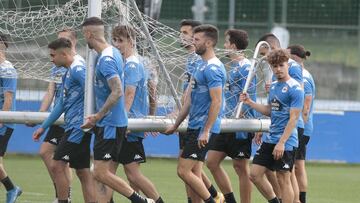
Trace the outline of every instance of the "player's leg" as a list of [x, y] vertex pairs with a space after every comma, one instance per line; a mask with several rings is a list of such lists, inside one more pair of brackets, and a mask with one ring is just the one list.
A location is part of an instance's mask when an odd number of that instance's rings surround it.
[[[233, 192], [231, 185], [230, 179], [228, 175], [221, 165], [220, 165], [226, 156], [225, 152], [220, 151], [210, 150], [209, 149], [206, 164], [207, 162], [207, 166], [215, 180], [216, 183], [220, 190], [223, 194], [228, 194]], [[223, 135], [219, 135], [217, 136], [221, 136]]]
[[[184, 147], [181, 155], [178, 162], [177, 172], [179, 177], [189, 186], [190, 186], [195, 193], [200, 196], [203, 201], [208, 202], [214, 202], [214, 200], [205, 186], [202, 180], [201, 175], [201, 169], [202, 164], [198, 165], [205, 160], [206, 153], [207, 151], [206, 147], [200, 148], [198, 146], [198, 137], [200, 133], [200, 130], [195, 130], [189, 129], [186, 133], [186, 138]], [[198, 170], [195, 170], [195, 168], [198, 166], [200, 166]], [[195, 171], [195, 174], [193, 171], [194, 169]]]
[[125, 173], [129, 181], [142, 191], [147, 197], [151, 198], [160, 202], [164, 202], [161, 199], [159, 194], [156, 189], [154, 184], [145, 176], [141, 173], [140, 168], [140, 164], [136, 162], [134, 162], [124, 165], [124, 167]]
[[142, 142], [142, 138], [137, 138], [137, 141], [132, 142], [128, 141], [129, 135], [126, 139], [125, 139], [119, 154], [118, 162], [124, 165], [124, 170], [128, 180], [129, 180], [130, 184], [135, 186], [135, 188], [139, 188], [146, 196], [154, 200], [159, 203], [162, 203], [163, 201], [160, 196], [153, 183], [145, 176], [141, 172], [140, 167], [140, 163], [146, 163], [146, 157], [143, 144]]
[[271, 203], [278, 203], [279, 201], [275, 194], [275, 193], [270, 183], [266, 177], [265, 174], [267, 170], [273, 170], [274, 161], [273, 157], [272, 152], [275, 146], [274, 144], [271, 144], [263, 142], [260, 147], [257, 151], [250, 169], [250, 179], [254, 184], [262, 195]]
[[22, 191], [19, 187], [14, 185], [9, 176], [8, 176], [4, 167], [3, 160], [7, 147], [8, 143], [13, 131], [13, 129], [5, 127], [1, 127], [3, 128], [0, 128], [0, 174], [0, 180], [1, 182], [4, 186], [7, 192], [6, 203], [11, 203], [16, 201], [17, 197], [21, 195]]
[[277, 171], [277, 176], [280, 186], [283, 195], [282, 198], [282, 203], [293, 203], [294, 199], [294, 193], [291, 180], [291, 172], [287, 171]]
[[247, 159], [234, 159], [233, 162], [233, 166], [237, 174], [239, 179], [240, 193], [240, 197], [241, 203], [250, 203], [251, 201], [252, 184], [250, 180], [250, 171], [249, 160]]
[[282, 198], [281, 189], [279, 183], [277, 179], [276, 173], [275, 171], [267, 170], [266, 169], [265, 175], [266, 173], [266, 177], [270, 183], [273, 188], [274, 191], [277, 197], [280, 199]]
[[293, 203], [294, 201], [294, 190], [292, 184], [291, 177], [292, 173], [291, 173], [294, 166], [295, 158], [295, 149], [291, 150], [285, 150], [281, 159], [275, 161], [274, 166], [273, 164], [274, 169], [276, 172], [278, 181], [281, 189], [282, 197], [282, 202], [285, 203]]
[[[241, 133], [234, 134], [228, 145], [228, 152], [229, 156], [233, 159], [233, 166], [237, 174], [239, 179], [240, 193], [240, 197], [241, 203], [250, 203], [251, 201], [252, 184], [250, 180], [250, 171], [249, 160], [251, 156], [252, 140], [255, 134], [244, 132], [239, 132]], [[238, 137], [237, 135], [242, 135]]]
[[307, 145], [311, 137], [304, 135], [301, 137], [299, 137], [299, 147], [296, 153], [295, 170], [295, 174], [298, 182], [299, 190], [299, 198], [301, 203], [306, 203], [306, 193], [308, 185], [307, 174], [305, 166], [306, 152]]
[[[45, 165], [47, 169], [54, 186], [55, 192], [55, 197], [57, 198], [55, 179], [55, 177], [54, 173], [52, 170], [53, 158], [56, 147], [59, 143], [64, 134], [64, 130], [62, 127], [56, 126], [51, 126], [48, 131], [43, 143], [42, 143], [40, 147], [39, 154]], [[71, 183], [72, 177], [72, 172], [70, 168], [68, 166], [68, 172], [67, 170], [66, 176], [69, 180]]]
[[[129, 184], [119, 177], [114, 174], [112, 170], [113, 166], [113, 160], [117, 157], [122, 146], [122, 143], [124, 139], [127, 127], [116, 128], [111, 126], [106, 126], [101, 128], [96, 126], [95, 131], [94, 156], [94, 171], [93, 173], [96, 180], [110, 187], [110, 188], [126, 197], [133, 203], [146, 203], [152, 201], [141, 196], [132, 189]], [[105, 139], [105, 137], [113, 137], [113, 139]]]
[[298, 182], [295, 174], [295, 167], [294, 167], [291, 173], [291, 178], [290, 176], [291, 181], [292, 189], [293, 187], [294, 198], [293, 202], [296, 203], [300, 203], [299, 190]]
[[213, 199], [199, 176], [200, 175], [201, 177], [201, 174], [196, 175], [192, 170], [196, 165], [199, 161], [197, 160], [186, 159], [181, 157], [179, 160], [177, 170], [178, 175], [187, 185], [191, 187], [194, 192], [201, 197], [201, 199], [205, 201], [206, 202], [214, 202]]
[[[100, 182], [95, 179], [95, 183], [96, 195], [98, 203], [113, 203], [113, 189], [104, 184]], [[117, 162], [111, 161], [110, 162], [110, 172], [114, 174], [116, 174], [117, 169], [119, 164]], [[134, 190], [136, 191], [135, 188]]]
[[201, 176], [204, 183], [206, 187], [211, 195], [215, 200], [216, 201], [224, 202], [222, 201], [224, 201], [224, 197], [222, 193], [218, 192], [202, 168], [201, 172]]

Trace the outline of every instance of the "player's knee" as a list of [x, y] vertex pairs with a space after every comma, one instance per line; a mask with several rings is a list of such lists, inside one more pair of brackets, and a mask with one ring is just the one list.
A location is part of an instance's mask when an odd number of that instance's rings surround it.
[[253, 182], [255, 185], [258, 181], [259, 183], [259, 181], [261, 178], [261, 176], [259, 174], [252, 172], [250, 172], [250, 176], [249, 177], [252, 183]]
[[178, 167], [177, 170], [177, 175], [182, 179], [184, 179], [187, 175], [189, 172], [190, 171], [188, 171], [182, 167]]
[[102, 179], [103, 181], [106, 177], [107, 172], [103, 170], [96, 167], [95, 167], [93, 171], [93, 176], [97, 181], [102, 182]]
[[212, 171], [219, 169], [220, 165], [214, 161], [210, 160], [207, 160], [206, 163], [208, 169]]

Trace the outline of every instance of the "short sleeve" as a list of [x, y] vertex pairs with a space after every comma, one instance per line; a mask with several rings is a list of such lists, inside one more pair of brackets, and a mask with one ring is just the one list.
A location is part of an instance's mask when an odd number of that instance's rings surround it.
[[126, 86], [138, 86], [138, 84], [141, 79], [141, 75], [139, 67], [139, 65], [135, 63], [131, 62], [130, 62], [125, 65], [125, 74], [124, 81]]
[[2, 88], [4, 92], [11, 92], [15, 93], [16, 91], [17, 83], [17, 79], [15, 78], [2, 78], [3, 84], [2, 82], [3, 86]]
[[303, 108], [304, 98], [304, 92], [301, 88], [300, 86], [297, 86], [292, 88], [291, 89], [289, 93], [290, 93], [290, 97], [291, 101], [290, 104], [290, 108], [294, 108], [301, 109]]
[[308, 96], [314, 94], [312, 93], [312, 89], [311, 85], [308, 80], [304, 78], [304, 90], [305, 96]]
[[206, 68], [204, 74], [205, 74], [206, 82], [207, 80], [207, 85], [209, 89], [218, 87], [222, 87], [223, 85], [223, 78], [224, 76], [221, 70], [218, 66], [212, 65], [211, 66]]
[[102, 63], [99, 69], [100, 73], [107, 79], [105, 80], [109, 80], [115, 77], [119, 77], [118, 69], [119, 69], [123, 67], [117, 67], [117, 65], [114, 59], [110, 57], [107, 56], [99, 60], [102, 60]]
[[291, 77], [297, 81], [301, 84], [303, 83], [303, 79], [302, 70], [301, 66], [296, 64], [292, 63], [290, 67], [289, 68], [289, 73], [290, 77]]

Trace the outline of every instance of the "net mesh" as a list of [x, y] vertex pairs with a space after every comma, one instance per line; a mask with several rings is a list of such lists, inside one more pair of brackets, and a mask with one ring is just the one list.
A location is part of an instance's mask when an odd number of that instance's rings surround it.
[[[81, 33], [81, 29], [80, 25], [87, 16], [88, 5], [79, 0], [71, 0], [64, 4], [53, 5], [43, 4], [24, 7], [16, 10], [8, 9], [4, 9], [0, 11], [0, 32], [7, 35], [9, 39], [9, 47], [6, 52], [7, 58], [15, 67], [20, 79], [26, 79], [46, 81], [53, 81], [57, 79], [51, 76], [51, 72], [52, 64], [49, 59], [47, 45], [57, 37], [57, 33], [65, 28], [71, 28], [77, 31], [78, 35], [78, 40], [77, 51], [80, 55], [85, 56], [86, 44]], [[115, 25], [124, 24], [130, 24], [136, 31], [136, 37], [137, 51], [139, 56], [150, 73], [149, 82], [155, 90], [150, 96], [157, 102], [157, 115], [169, 117], [176, 107], [175, 97], [181, 98], [183, 91], [183, 84], [186, 79], [186, 65], [189, 54], [187, 50], [180, 46], [180, 32], [144, 15], [140, 19], [137, 15], [133, 7], [120, 0], [104, 0], [102, 3], [102, 18], [106, 23], [107, 36], [111, 43], [111, 30]], [[256, 97], [259, 98], [266, 96], [264, 88], [264, 80], [269, 71], [268, 66], [259, 66], [256, 70]], [[155, 46], [166, 69], [164, 70], [159, 67], [158, 61], [152, 49], [142, 26], [142, 21], [146, 24], [154, 42]], [[228, 72], [230, 73], [230, 65], [235, 62], [228, 58], [228, 51], [221, 49], [216, 49], [216, 55], [225, 65]], [[165, 71], [169, 74], [170, 80], [176, 91], [176, 95], [172, 94], [171, 90], [171, 86], [167, 81]], [[253, 51], [244, 49], [243, 54], [248, 57], [252, 57]], [[252, 115], [244, 114], [246, 118], [259, 118], [258, 114]], [[247, 77], [241, 77], [236, 79], [245, 81]], [[229, 109], [227, 115], [237, 110]]]

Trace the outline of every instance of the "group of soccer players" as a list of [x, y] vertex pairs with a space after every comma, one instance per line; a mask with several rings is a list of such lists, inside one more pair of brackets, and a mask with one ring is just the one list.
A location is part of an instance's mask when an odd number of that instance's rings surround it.
[[[180, 44], [188, 51], [182, 101], [183, 107], [175, 113], [177, 117], [175, 123], [165, 130], [164, 134], [173, 134], [184, 120], [188, 118], [188, 130], [184, 133], [179, 133], [179, 142], [180, 148], [177, 171], [178, 175], [184, 182], [189, 202], [196, 203], [233, 203], [237, 202], [234, 195], [229, 176], [221, 166], [221, 162], [228, 156], [232, 158], [234, 170], [238, 176], [240, 188], [240, 203], [251, 203], [252, 183], [270, 203], [306, 203], [307, 179], [305, 165], [306, 146], [312, 133], [312, 105], [315, 95], [315, 85], [312, 76], [304, 67], [303, 61], [311, 54], [300, 45], [294, 45], [285, 50], [280, 48], [279, 40], [273, 34], [265, 34], [259, 41], [267, 41], [270, 47], [263, 46], [260, 51], [266, 60], [263, 66], [270, 65], [274, 75], [271, 81], [267, 81], [268, 101], [266, 105], [256, 103], [256, 77], [252, 80], [246, 94], [243, 92], [251, 63], [242, 51], [248, 48], [249, 38], [245, 30], [230, 29], [225, 32], [225, 48], [231, 61], [227, 71], [222, 61], [217, 58], [215, 50], [219, 36], [219, 30], [214, 26], [205, 24], [192, 20], [183, 20], [180, 24]], [[48, 111], [54, 97], [54, 105], [49, 116], [33, 134], [33, 138], [36, 142], [49, 129], [39, 151], [54, 184], [56, 198], [55, 202], [64, 203], [70, 202], [71, 194], [70, 188], [72, 177], [70, 168], [74, 168], [82, 186], [84, 202], [114, 202], [112, 197], [114, 191], [126, 197], [133, 203], [164, 202], [153, 183], [141, 173], [140, 164], [146, 161], [143, 143], [144, 133], [131, 132], [127, 128], [129, 118], [142, 118], [149, 114], [149, 91], [153, 88], [148, 85], [149, 73], [136, 52], [136, 31], [129, 25], [118, 25], [112, 29], [112, 45], [105, 40], [104, 22], [96, 17], [86, 18], [82, 25], [82, 33], [89, 47], [97, 52], [94, 85], [96, 112], [83, 119], [86, 63], [84, 59], [76, 53], [76, 33], [69, 28], [58, 32], [58, 38], [48, 45], [51, 60], [54, 64], [51, 77], [62, 79], [60, 83], [51, 82], [46, 93], [39, 111]], [[221, 133], [221, 118], [233, 118], [240, 101], [244, 103], [241, 114], [246, 117], [254, 117], [256, 111], [271, 118], [270, 133], [265, 135], [243, 132]], [[0, 46], [0, 103], [3, 111], [15, 110], [16, 71], [9, 61], [5, 61], [5, 51], [8, 45], [5, 37], [1, 35]], [[19, 187], [14, 185], [4, 170], [2, 159], [9, 139], [13, 130], [13, 125], [0, 125], [0, 178], [7, 191], [7, 203], [15, 202], [22, 191]], [[205, 161], [220, 191], [216, 190], [202, 169]], [[92, 133], [95, 133], [93, 164], [92, 171], [90, 161], [90, 142]], [[118, 177], [116, 173], [119, 163], [123, 165], [128, 182]], [[250, 166], [252, 139], [260, 145]], [[63, 126], [53, 125], [63, 112], [65, 122]], [[5, 77], [4, 73], [15, 75]]]

